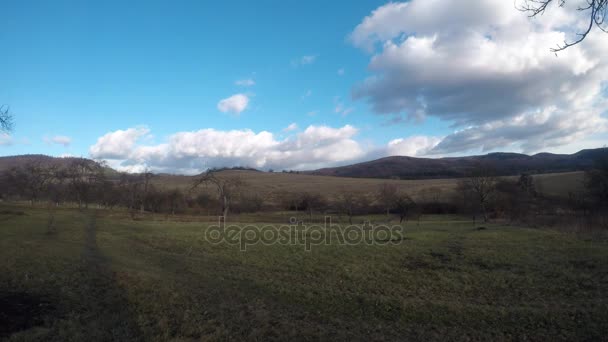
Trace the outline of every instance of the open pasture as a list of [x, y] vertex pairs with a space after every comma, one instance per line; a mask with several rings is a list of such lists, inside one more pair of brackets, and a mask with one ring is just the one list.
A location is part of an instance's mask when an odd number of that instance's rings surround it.
[[207, 222], [179, 222], [179, 218], [133, 221], [120, 211], [57, 209], [50, 229], [47, 209], [3, 205], [0, 216], [0, 300], [5, 311], [0, 334], [11, 341], [146, 340], [155, 341], [328, 339], [335, 340], [401, 340], [412, 338], [427, 340], [601, 340], [608, 332], [608, 242], [590, 236], [513, 226], [491, 224], [480, 230], [471, 222], [459, 217], [423, 217], [420, 223], [406, 223], [403, 239], [395, 244], [315, 245], [309, 253], [300, 245], [252, 245], [244, 253], [235, 245], [210, 243], [204, 239]]

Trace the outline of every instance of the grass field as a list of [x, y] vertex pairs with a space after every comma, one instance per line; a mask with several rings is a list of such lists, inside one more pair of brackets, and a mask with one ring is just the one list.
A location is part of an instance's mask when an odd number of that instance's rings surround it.
[[[393, 180], [389, 179], [354, 178], [309, 175], [290, 173], [275, 173], [231, 170], [219, 172], [219, 176], [239, 177], [246, 182], [246, 187], [250, 192], [266, 196], [283, 192], [318, 192], [330, 197], [334, 196], [344, 190], [365, 194], [376, 193], [380, 185], [386, 183], [392, 184], [416, 198], [421, 190], [431, 188], [440, 188], [446, 196], [456, 188], [458, 179]], [[535, 175], [534, 179], [539, 190], [545, 194], [555, 196], [567, 197], [569, 192], [577, 192], [582, 190], [584, 172], [569, 172], [567, 173], [543, 174]], [[195, 177], [187, 176], [161, 175], [151, 179], [156, 185], [167, 189], [178, 188], [186, 190], [190, 188]], [[517, 179], [517, 177], [504, 177], [506, 178]]]
[[121, 212], [56, 210], [55, 231], [47, 232], [48, 214], [45, 209], [3, 205], [0, 209], [0, 305], [2, 311], [0, 336], [11, 341], [89, 341], [132, 340], [162, 341], [235, 340], [405, 340], [602, 340], [608, 332], [608, 242], [588, 236], [510, 226], [488, 225], [485, 230], [477, 230], [472, 223], [455, 217], [426, 217], [419, 223], [407, 223], [402, 243], [378, 245], [318, 245], [307, 253], [301, 245], [254, 245], [242, 253], [236, 245], [212, 244], [203, 240], [206, 224], [194, 222], [158, 221], [130, 221]]

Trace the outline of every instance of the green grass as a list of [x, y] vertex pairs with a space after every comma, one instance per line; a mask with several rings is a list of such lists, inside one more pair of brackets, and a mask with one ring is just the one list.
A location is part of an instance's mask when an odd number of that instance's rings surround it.
[[511, 226], [487, 225], [487, 230], [476, 230], [472, 223], [457, 217], [425, 217], [420, 224], [408, 223], [403, 243], [384, 245], [319, 245], [306, 252], [302, 246], [274, 245], [255, 245], [242, 252], [234, 245], [208, 243], [202, 238], [207, 223], [167, 221], [130, 221], [123, 214], [100, 211], [56, 210], [56, 232], [47, 233], [48, 214], [46, 210], [3, 206], [0, 216], [0, 297], [28, 296], [45, 304], [30, 327], [9, 336], [10, 341], [52, 340], [59, 341], [102, 340], [191, 341], [206, 340], [270, 340], [274, 339], [333, 340], [601, 340], [608, 331], [608, 243], [581, 235]]

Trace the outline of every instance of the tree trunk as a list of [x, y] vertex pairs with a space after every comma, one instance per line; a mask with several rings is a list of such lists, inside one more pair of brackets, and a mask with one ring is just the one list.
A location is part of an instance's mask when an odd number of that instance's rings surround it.
[[222, 214], [224, 218], [224, 222], [225, 221], [227, 220], [227, 216], [229, 211], [229, 204], [227, 196], [224, 195], [223, 197]]
[[483, 218], [484, 219], [484, 223], [488, 221], [487, 211], [486, 210], [485, 204], [483, 204], [481, 205]]

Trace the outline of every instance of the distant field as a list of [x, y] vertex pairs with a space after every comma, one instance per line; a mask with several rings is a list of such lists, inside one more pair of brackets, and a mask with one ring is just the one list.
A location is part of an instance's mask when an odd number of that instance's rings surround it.
[[536, 182], [536, 185], [540, 192], [549, 195], [566, 197], [571, 192], [576, 194], [581, 192], [584, 187], [584, 172], [571, 172], [567, 173], [561, 173], [537, 175], [534, 178]]
[[[220, 176], [237, 176], [241, 178], [247, 183], [247, 187], [251, 192], [264, 195], [269, 195], [283, 191], [292, 192], [319, 192], [331, 197], [345, 190], [363, 193], [376, 193], [380, 185], [386, 183], [394, 184], [415, 198], [421, 190], [434, 187], [441, 189], [444, 193], [448, 193], [456, 187], [458, 179], [401, 180], [321, 176], [307, 175], [291, 173], [275, 173], [248, 171], [221, 171]], [[542, 174], [533, 176], [540, 191], [548, 195], [561, 196], [567, 196], [569, 191], [576, 192], [582, 190], [583, 172], [570, 172], [568, 173]], [[153, 182], [162, 187], [187, 189], [191, 187], [194, 177], [162, 175], [153, 178]], [[518, 177], [505, 177], [514, 179]]]
[[320, 245], [306, 253], [301, 245], [256, 245], [243, 252], [233, 245], [211, 244], [203, 239], [207, 225], [199, 222], [153, 221], [132, 221], [119, 211], [81, 211], [70, 209], [57, 210], [54, 232], [47, 232], [48, 214], [46, 210], [17, 206], [0, 205], [0, 339], [10, 336], [9, 341], [109, 341], [287, 340], [452, 340], [603, 340], [608, 331], [608, 242], [588, 236], [511, 226], [488, 225], [485, 230], [477, 230], [472, 222], [453, 216], [425, 217], [420, 224], [408, 223], [404, 237], [399, 244], [371, 245]]

